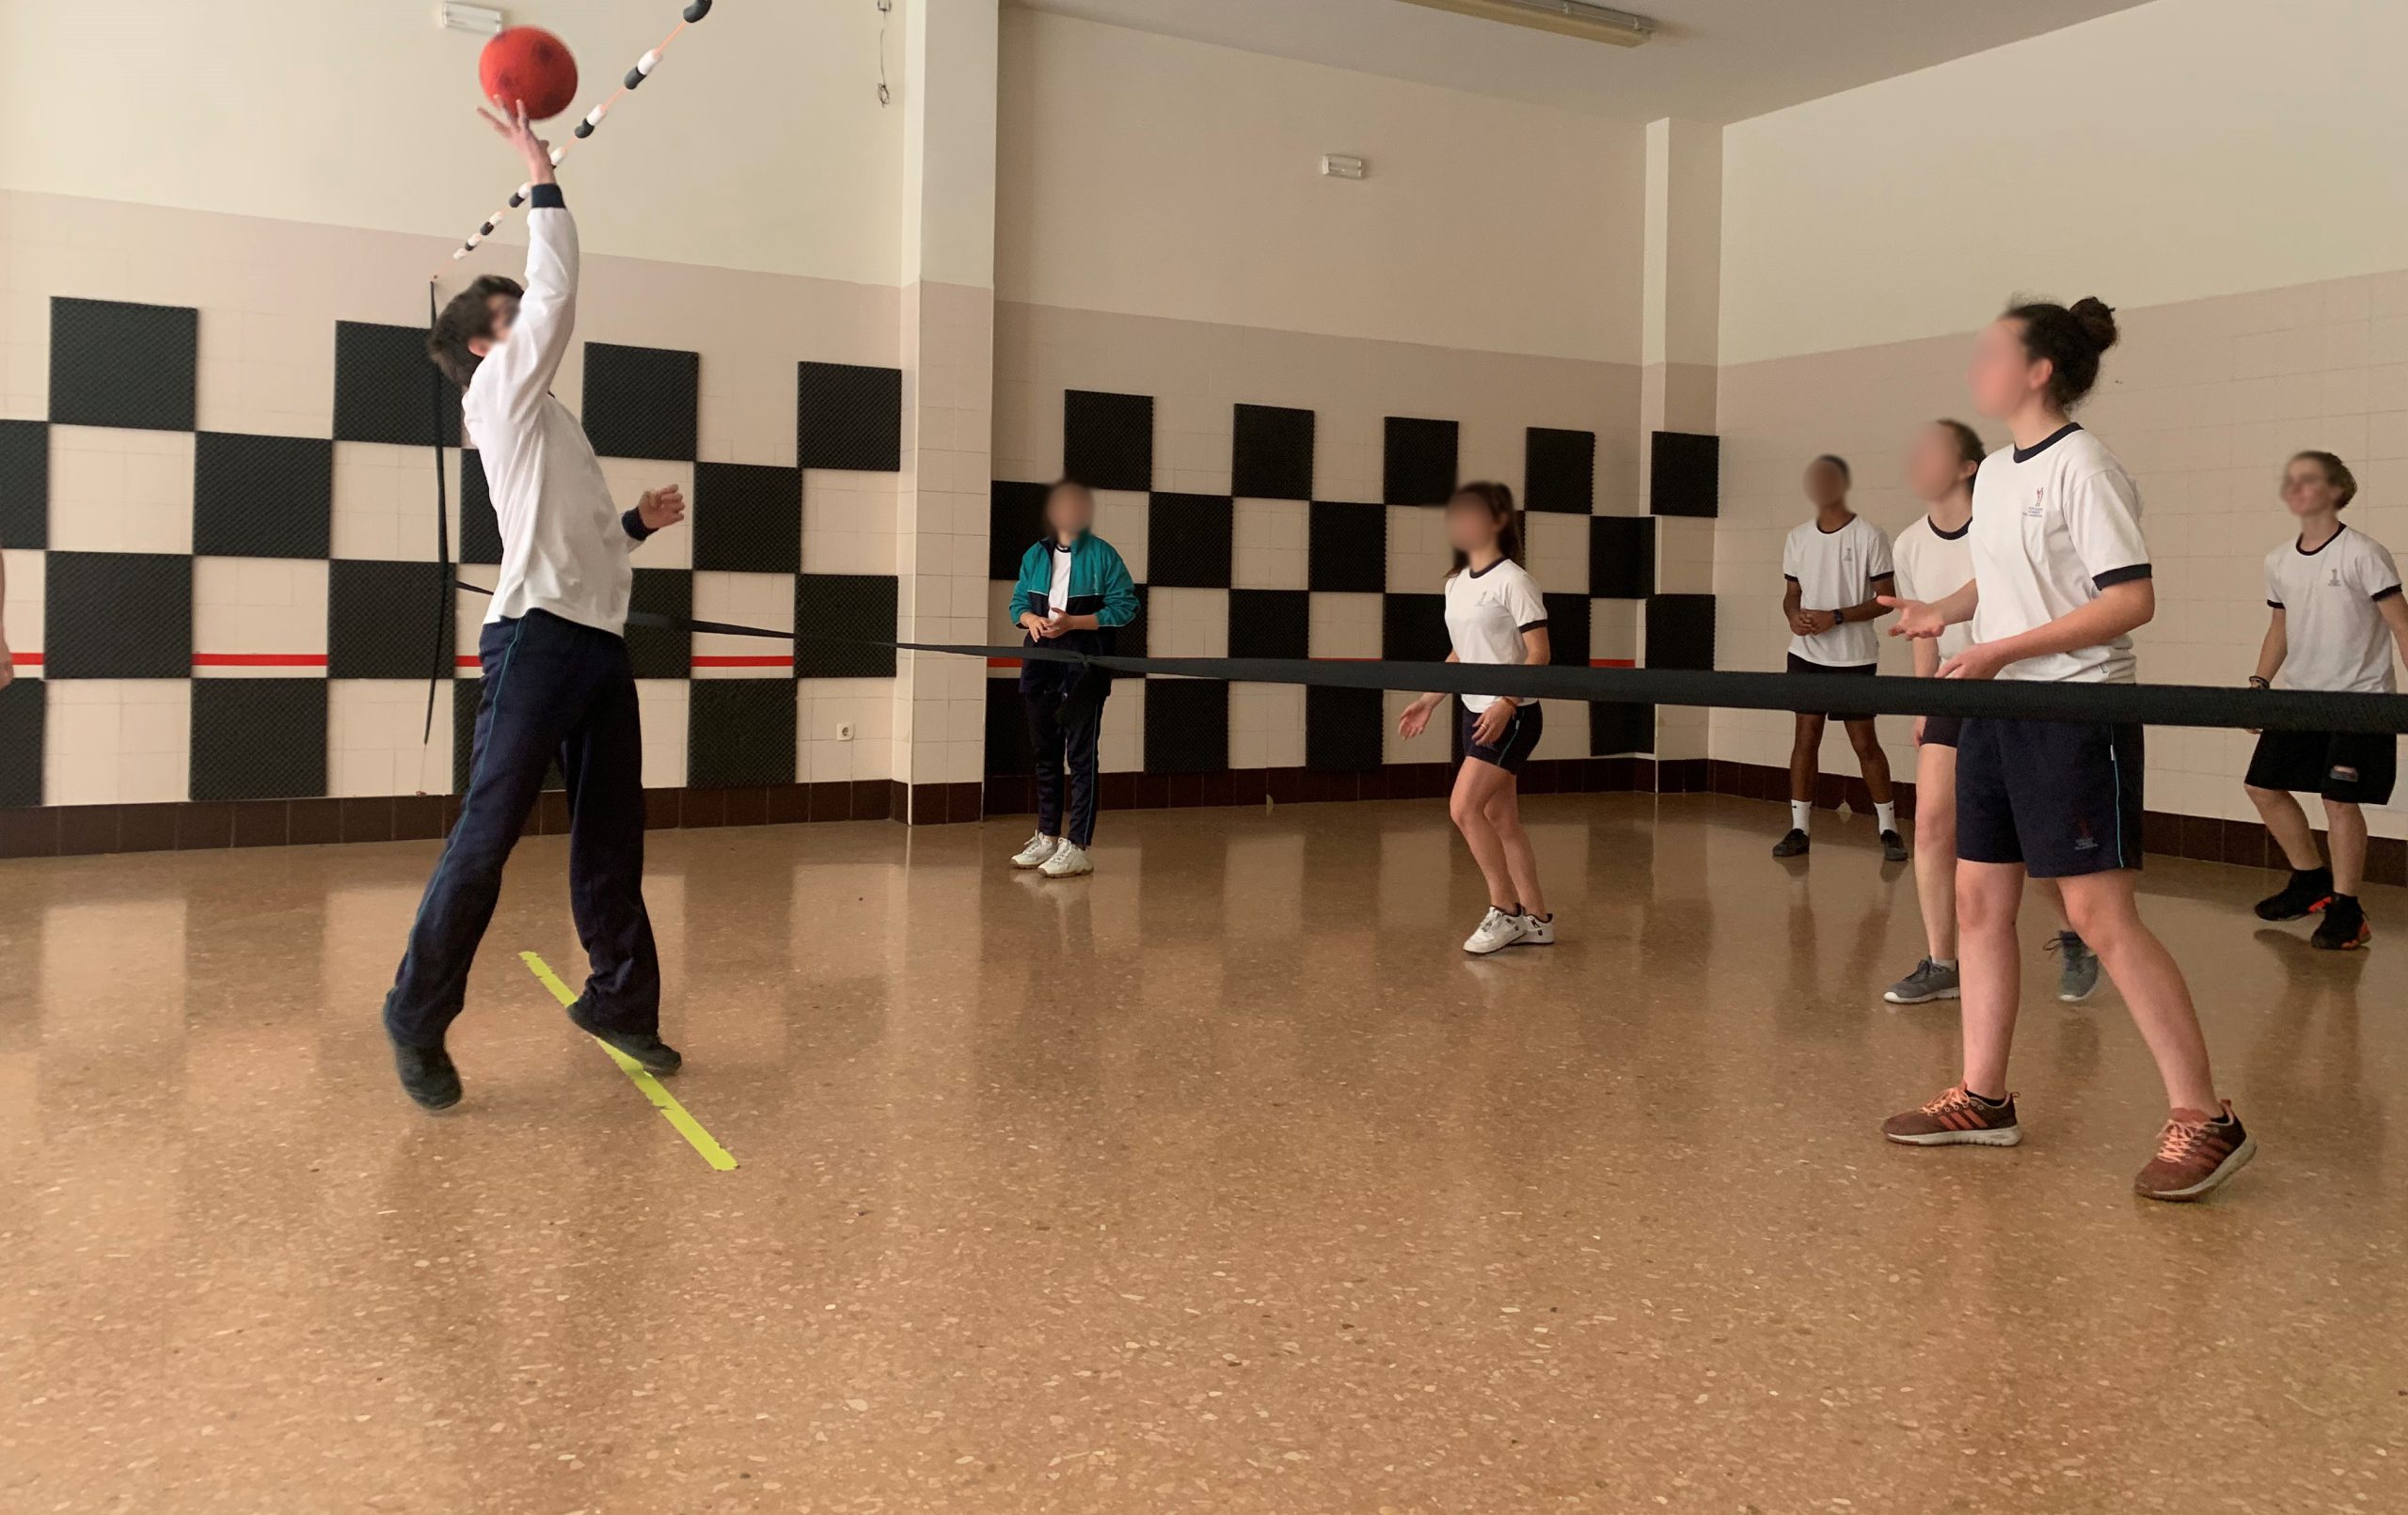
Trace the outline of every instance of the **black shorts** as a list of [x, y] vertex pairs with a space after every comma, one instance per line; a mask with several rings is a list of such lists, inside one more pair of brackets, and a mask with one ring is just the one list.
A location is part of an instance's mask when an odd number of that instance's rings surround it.
[[[1877, 672], [1877, 665], [1870, 664], [1856, 666], [1827, 666], [1802, 658], [1793, 653], [1787, 656], [1787, 671], [1791, 673], [1830, 674], [1870, 677]], [[1847, 722], [1869, 721], [1876, 718], [1870, 713], [1842, 713], [1834, 711], [1798, 710], [1797, 714], [1820, 716], [1825, 718]]]
[[1461, 746], [1465, 756], [1519, 774], [1543, 736], [1544, 716], [1543, 706], [1533, 702], [1519, 706], [1494, 747], [1476, 744], [1473, 734], [1480, 716], [1459, 703]]
[[1943, 747], [1955, 749], [1960, 746], [1964, 718], [1931, 716], [1924, 718], [1921, 745]]
[[2244, 781], [2257, 788], [2318, 794], [2330, 800], [2353, 804], [2384, 804], [2390, 798], [2396, 779], [2397, 738], [2387, 734], [2330, 733], [2268, 731], [2260, 735]]
[[1974, 863], [2022, 863], [2034, 878], [2076, 876], [2142, 865], [2144, 742], [2140, 725], [1968, 718], [1962, 722], [1956, 777], [1958, 858]]

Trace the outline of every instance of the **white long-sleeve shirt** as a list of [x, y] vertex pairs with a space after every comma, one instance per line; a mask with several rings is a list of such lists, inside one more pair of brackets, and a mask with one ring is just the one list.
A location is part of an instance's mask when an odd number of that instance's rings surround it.
[[549, 392], [571, 342], [578, 273], [578, 244], [575, 224], [555, 185], [536, 185], [530, 198], [530, 245], [524, 293], [511, 332], [481, 362], [464, 397], [468, 440], [479, 451], [499, 522], [503, 559], [487, 622], [516, 618], [535, 609], [615, 635], [623, 635], [633, 580], [629, 556], [642, 529], [632, 512], [623, 516], [578, 419]]

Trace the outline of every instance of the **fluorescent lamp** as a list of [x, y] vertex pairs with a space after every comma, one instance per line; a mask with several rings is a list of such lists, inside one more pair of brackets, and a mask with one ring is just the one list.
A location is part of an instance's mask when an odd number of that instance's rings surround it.
[[1636, 47], [1647, 41], [1656, 30], [1656, 23], [1646, 17], [1578, 0], [1407, 0], [1411, 3], [1473, 17], [1510, 24], [1625, 47]]
[[499, 9], [447, 0], [439, 6], [439, 21], [445, 28], [488, 36], [497, 35], [506, 27], [506, 14]]

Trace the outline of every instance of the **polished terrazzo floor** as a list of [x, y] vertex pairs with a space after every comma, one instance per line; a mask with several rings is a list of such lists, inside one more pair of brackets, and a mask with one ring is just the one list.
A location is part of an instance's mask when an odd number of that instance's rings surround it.
[[1766, 858], [1779, 809], [1716, 797], [1560, 797], [1527, 806], [1563, 923], [1561, 945], [1467, 962], [1455, 948], [1483, 901], [1436, 802], [1108, 815], [1094, 879], [1047, 884], [1000, 867], [1025, 827], [848, 826], [656, 833], [652, 887], [687, 1108], [741, 1163], [714, 1173], [590, 1042], [572, 1036], [519, 950], [577, 976], [559, 839], [523, 844], [454, 1041], [469, 1097], [451, 1118], [420, 1115], [395, 1090], [373, 1013], [435, 848], [427, 844], [7, 863], [0, 889], [0, 1510], [575, 1515], [827, 1512], [1925, 1511], [2399, 1511], [2408, 1508], [2408, 1184], [2390, 1109], [2408, 1097], [2408, 893], [2374, 889], [2375, 950], [2328, 956], [2245, 914], [2264, 878], [2214, 864], [2153, 863], [2151, 913], [2194, 974], [2226, 1082], [2266, 1150], [2211, 1206], [2152, 1207], [2127, 1192], [2163, 1111], [2146, 1055], [2110, 993], [2078, 1010], [2032, 995], [2017, 1069], [2029, 1139], [2018, 1151], [1885, 1148], [1874, 1123], [1951, 1076], [1954, 1014], [1878, 1001], [1921, 951], [1911, 879], [1835, 822], [1803, 866]]

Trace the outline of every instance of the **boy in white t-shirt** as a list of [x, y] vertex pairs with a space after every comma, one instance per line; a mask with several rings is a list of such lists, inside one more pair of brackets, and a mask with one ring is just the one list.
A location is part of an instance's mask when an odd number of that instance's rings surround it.
[[[1786, 666], [1792, 673], [1875, 675], [1879, 643], [1872, 623], [1886, 613], [1878, 598], [1892, 590], [1893, 575], [1889, 540], [1847, 507], [1850, 471], [1846, 460], [1826, 454], [1809, 464], [1803, 482], [1817, 516], [1791, 531], [1783, 550], [1783, 612], [1792, 634]], [[1885, 860], [1903, 861], [1909, 855], [1897, 829], [1890, 771], [1872, 714], [1798, 711], [1790, 765], [1792, 827], [1772, 849], [1778, 859], [1807, 853], [1821, 746], [1828, 718], [1841, 719], [1859, 758], [1863, 777], [1875, 805]]]
[[[2133, 1179], [2136, 1192], [2156, 1200], [2203, 1199], [2253, 1159], [2257, 1144], [2217, 1090], [2195, 1008], [2179, 966], [2137, 910], [2145, 764], [2140, 725], [1986, 718], [1964, 720], [1957, 763], [1957, 840], [1963, 1061], [1960, 1081], [1929, 1101], [1882, 1123], [1885, 1139], [1909, 1145], [2019, 1144], [2019, 1112], [2005, 1080], [2020, 990], [2017, 918], [2027, 877], [2058, 879], [2067, 915], [2115, 982], [2156, 1062], [2171, 1108], [2154, 1156]], [[1929, 639], [1970, 619], [1973, 640], [1941, 667], [1941, 677], [2112, 684], [2135, 682], [2131, 632], [2155, 616], [2155, 593], [2135, 485], [2115, 456], [2066, 415], [2096, 386], [2101, 357], [2118, 337], [2112, 310], [2094, 298], [2068, 307], [2038, 302], [2014, 306], [1979, 337], [1971, 373], [1977, 409], [2004, 423], [2016, 445], [1988, 456], [1977, 473], [1970, 533], [1974, 579], [1938, 602], [1893, 601], [1903, 612], [1895, 635]]]
[[[2384, 545], [2341, 523], [2339, 513], [2356, 495], [2356, 480], [2342, 460], [2328, 451], [2305, 451], [2290, 459], [2283, 481], [2282, 497], [2298, 522], [2298, 536], [2273, 550], [2266, 559], [2267, 599], [2272, 618], [2250, 686], [2267, 689], [2279, 671], [2292, 689], [2394, 693], [2393, 649], [2408, 658], [2408, 601], [2402, 601], [2400, 574]], [[2395, 782], [2397, 738], [2389, 734], [2290, 731], [2262, 733], [2246, 775], [2247, 793], [2293, 869], [2286, 887], [2256, 907], [2259, 917], [2273, 922], [2323, 913], [2311, 945], [2332, 951], [2364, 946], [2371, 934], [2358, 897], [2368, 849], [2368, 827], [2361, 806], [2387, 802]], [[2331, 866], [2322, 865], [2304, 810], [2292, 795], [2314, 792], [2322, 797], [2332, 852]]]

